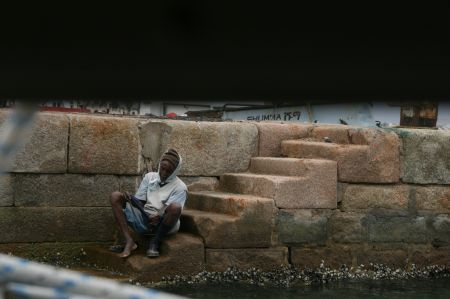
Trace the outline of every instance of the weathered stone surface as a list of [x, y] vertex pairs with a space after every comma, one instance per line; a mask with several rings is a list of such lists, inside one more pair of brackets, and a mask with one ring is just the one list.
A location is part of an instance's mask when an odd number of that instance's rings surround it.
[[364, 168], [366, 172], [367, 182], [380, 183], [392, 183], [400, 181], [400, 154], [401, 142], [397, 135], [391, 132], [382, 129], [368, 128], [361, 128], [351, 127], [349, 130], [349, 139], [352, 144], [369, 146], [366, 164]]
[[219, 184], [219, 181], [217, 177], [180, 177], [180, 178], [186, 185], [188, 189], [188, 191], [211, 191], [216, 190]]
[[[333, 129], [333, 126], [325, 126], [324, 128], [320, 127], [313, 128], [312, 138], [308, 138], [303, 140], [287, 140], [282, 142], [282, 153], [284, 156], [301, 158], [314, 158], [327, 159], [337, 161], [338, 167], [338, 176], [340, 181], [347, 182], [390, 183], [399, 181], [400, 170], [399, 153], [400, 143], [398, 138], [395, 134], [381, 130], [363, 128]], [[326, 135], [334, 136], [338, 143], [330, 143], [319, 141]]]
[[[315, 176], [299, 177], [272, 175], [245, 173], [225, 174], [221, 176], [219, 189], [227, 192], [247, 194], [250, 194], [274, 199], [275, 203], [278, 208], [326, 208], [331, 209], [337, 207], [336, 194], [336, 182], [331, 179], [332, 173], [327, 170], [322, 171], [319, 167], [317, 174], [321, 173], [330, 175], [328, 177], [324, 176], [324, 181], [320, 186], [320, 179]], [[327, 183], [327, 188], [322, 185]]]
[[338, 177], [339, 181], [348, 182], [369, 182], [373, 178], [367, 177], [368, 146], [364, 145], [349, 145], [310, 141], [296, 140], [282, 141], [282, 151], [285, 156], [296, 158], [321, 159], [326, 159], [336, 161], [338, 170]]
[[327, 160], [315, 159], [282, 158], [264, 157], [256, 157], [251, 159], [251, 163], [249, 171], [253, 173], [268, 174], [286, 176], [311, 176], [322, 177], [322, 179], [334, 179], [336, 182], [337, 171], [336, 166], [336, 162]]
[[205, 242], [205, 246], [209, 248], [232, 248], [255, 247], [269, 247], [271, 243], [273, 224], [274, 205], [271, 199], [248, 196], [237, 194], [230, 194], [214, 192], [197, 192], [189, 194], [190, 198], [187, 200], [186, 205], [199, 210], [194, 210], [184, 209], [181, 220], [181, 229], [202, 236]]
[[434, 130], [416, 129], [395, 129], [394, 131], [399, 135], [403, 144], [402, 159], [402, 181], [411, 183], [424, 184], [432, 183], [439, 184], [450, 184], [450, 132]]
[[369, 240], [372, 242], [396, 242], [419, 243], [426, 243], [430, 241], [431, 235], [430, 231], [427, 230], [426, 217], [421, 216], [415, 217], [403, 217], [399, 216], [385, 217], [376, 217], [367, 215], [363, 221], [366, 221], [369, 231]]
[[251, 157], [257, 155], [258, 141], [258, 130], [254, 124], [229, 122], [202, 122], [180, 121], [151, 121], [141, 126], [140, 132], [141, 140], [143, 147], [142, 152], [145, 157], [150, 159], [155, 164], [158, 162], [163, 152], [169, 148], [173, 148], [177, 150], [183, 159], [183, 165], [181, 169], [180, 175], [189, 176], [218, 176], [226, 172], [236, 171], [238, 172], [247, 170]]
[[206, 269], [209, 271], [226, 271], [228, 267], [235, 267], [244, 270], [251, 268], [255, 268], [268, 271], [281, 266], [285, 266], [289, 264], [288, 259], [288, 247], [276, 247], [274, 248], [259, 248], [231, 249], [206, 249]]
[[365, 214], [347, 213], [343, 213], [337, 212], [330, 217], [328, 224], [328, 231], [331, 238], [334, 242], [339, 243], [359, 243], [366, 242], [368, 238], [368, 232], [367, 227], [363, 226], [362, 220]]
[[432, 225], [435, 232], [433, 240], [433, 244], [442, 246], [443, 245], [449, 245], [450, 243], [450, 218], [449, 214], [440, 214], [442, 215], [437, 215], [433, 220], [433, 221]]
[[332, 143], [345, 144], [350, 144], [348, 131], [349, 127], [346, 125], [316, 125], [312, 130], [310, 136], [315, 140], [320, 141], [324, 141], [324, 138], [327, 137], [331, 140]]
[[[11, 163], [9, 169], [12, 172], [21, 172], [60, 173], [66, 172], [67, 168], [67, 155], [69, 127], [69, 121], [67, 116], [63, 114], [53, 113], [38, 113], [33, 123], [27, 139], [24, 142]], [[0, 128], [4, 129], [2, 125], [10, 114], [10, 111], [0, 111]]]
[[383, 264], [390, 267], [404, 267], [408, 262], [408, 255], [407, 251], [399, 249], [395, 250], [374, 250], [366, 248], [362, 250], [353, 250], [354, 254], [356, 257], [357, 265], [361, 265], [369, 266], [370, 263], [377, 264]]
[[140, 120], [131, 118], [105, 117], [97, 117], [78, 115], [70, 115], [70, 122], [69, 167], [68, 165], [69, 172], [74, 173], [118, 174], [138, 175], [142, 172], [143, 166], [143, 162], [140, 151], [141, 150], [139, 141], [138, 126]]
[[141, 282], [155, 282], [159, 281], [165, 276], [173, 275], [194, 274], [203, 270], [205, 257], [203, 243], [200, 238], [189, 234], [181, 233], [177, 233], [164, 240], [161, 247], [161, 255], [157, 258], [149, 258], [144, 255], [146, 248], [139, 248], [131, 256], [126, 259], [118, 257], [118, 255], [107, 250], [107, 246], [102, 247], [96, 246], [86, 248], [87, 255], [85, 258], [85, 263], [96, 264], [98, 267], [119, 271], [123, 273], [128, 273], [135, 279]]
[[68, 174], [16, 174], [13, 179], [14, 197], [16, 206], [51, 206], [68, 207], [72, 206], [76, 207], [89, 206], [110, 206], [109, 201], [109, 197], [112, 192], [119, 190], [119, 180], [116, 176], [108, 175], [90, 175]]
[[321, 264], [323, 260], [324, 267], [329, 267], [334, 269], [338, 269], [342, 265], [346, 265], [350, 267], [352, 264], [352, 254], [349, 246], [335, 246], [333, 247], [315, 247], [311, 248], [291, 247], [291, 263], [301, 268], [318, 268]]
[[258, 156], [263, 157], [277, 157], [281, 156], [281, 143], [283, 140], [296, 139], [302, 138], [307, 136], [309, 131], [312, 127], [312, 125], [302, 124], [287, 124], [264, 122], [258, 122], [254, 124], [257, 126], [259, 134], [259, 152]]
[[324, 244], [327, 238], [327, 227], [328, 219], [332, 211], [324, 210], [289, 210], [281, 209], [278, 214], [277, 225], [277, 229], [279, 241], [286, 244], [300, 244], [304, 243], [319, 244]]
[[120, 176], [119, 179], [119, 190], [121, 191], [125, 191], [130, 193], [133, 194], [137, 191], [142, 180], [142, 176]]
[[81, 264], [85, 254], [84, 248], [95, 245], [100, 246], [105, 246], [105, 243], [95, 242], [72, 242], [68, 243], [58, 242], [50, 242], [48, 243], [16, 243], [0, 244], [0, 252], [36, 261], [59, 266], [63, 266], [67, 265], [74, 266], [78, 266]]
[[432, 186], [428, 187], [416, 186], [414, 187], [415, 197], [415, 206], [417, 210], [421, 210], [432, 211], [440, 213], [450, 213], [450, 186]]
[[11, 175], [9, 174], [0, 174], [0, 207], [3, 206], [12, 206], [14, 202], [13, 193], [11, 182]]
[[437, 248], [430, 248], [425, 250], [422, 248], [411, 248], [410, 262], [420, 266], [439, 265], [450, 266], [450, 245], [445, 247]]
[[272, 213], [274, 209], [274, 204], [272, 199], [249, 195], [228, 193], [213, 191], [201, 191], [195, 192], [193, 191], [188, 193], [188, 198], [186, 202], [186, 208], [222, 214], [226, 214], [236, 216], [247, 216], [249, 211], [257, 211], [267, 217], [272, 219]]
[[95, 241], [95, 242], [112, 240], [115, 226], [112, 213], [110, 208], [82, 208], [69, 207], [62, 208], [60, 207], [30, 208], [6, 207], [0, 209], [0, 243], [35, 242], [84, 242]]
[[343, 211], [352, 211], [376, 209], [392, 209], [407, 210], [408, 208], [409, 191], [410, 187], [406, 185], [372, 185], [350, 184], [340, 184], [339, 192], [338, 196], [341, 203], [340, 209]]
[[[337, 204], [337, 169], [336, 162], [327, 160], [309, 159], [281, 158], [276, 158], [265, 157], [261, 158], [252, 158], [250, 171], [254, 173], [274, 175], [293, 176], [300, 176], [304, 180], [300, 183], [291, 182], [289, 187], [285, 187], [275, 192], [275, 198], [277, 207], [282, 208], [335, 208]], [[281, 192], [290, 190], [291, 193], [284, 195], [276, 195]]]

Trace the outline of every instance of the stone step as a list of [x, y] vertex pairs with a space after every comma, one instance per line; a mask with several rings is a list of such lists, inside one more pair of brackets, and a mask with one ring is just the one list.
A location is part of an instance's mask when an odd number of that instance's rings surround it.
[[189, 192], [187, 201], [186, 202], [186, 208], [191, 209], [236, 216], [243, 214], [245, 209], [257, 209], [259, 205], [267, 205], [271, 208], [273, 205], [273, 199], [269, 198], [264, 198], [251, 195], [238, 194], [221, 192], [207, 191], [200, 191], [198, 192]]
[[196, 210], [184, 209], [181, 218], [181, 228], [180, 230], [200, 235], [202, 237], [207, 248], [235, 248], [258, 247], [269, 247], [271, 244], [273, 225], [273, 209], [267, 209], [267, 205], [261, 205], [254, 209], [248, 209], [245, 214], [238, 217], [236, 216], [222, 214]]
[[315, 172], [325, 171], [331, 168], [331, 171], [335, 171], [336, 167], [336, 163], [334, 161], [330, 161], [321, 159], [310, 159], [288, 158], [260, 157], [251, 158], [251, 162], [249, 172], [253, 173], [262, 174], [276, 175], [287, 176], [307, 176], [312, 174]]
[[190, 234], [179, 232], [164, 240], [161, 247], [161, 253], [160, 257], [154, 258], [149, 258], [145, 255], [146, 247], [141, 246], [127, 258], [120, 258], [117, 253], [110, 252], [107, 246], [89, 246], [85, 248], [86, 255], [83, 259], [84, 265], [94, 269], [98, 269], [116, 271], [123, 275], [128, 275], [134, 280], [142, 282], [156, 282], [169, 275], [192, 274], [197, 273], [203, 270], [205, 258], [203, 241], [197, 236]]
[[[286, 140], [282, 142], [282, 154], [287, 157], [294, 158], [305, 158], [326, 159], [336, 161], [338, 170], [338, 177], [339, 181], [348, 182], [364, 182], [364, 178], [370, 170], [370, 164], [372, 159], [369, 158], [369, 146], [367, 145], [341, 144], [299, 140]], [[376, 162], [375, 160], [371, 162]]]
[[337, 189], [336, 166], [329, 168], [325, 168], [312, 175], [305, 177], [301, 177], [259, 174], [247, 173], [225, 174], [221, 176], [219, 189], [226, 192], [239, 193], [260, 196], [273, 199], [277, 208], [306, 208], [310, 209], [315, 208], [337, 208]]

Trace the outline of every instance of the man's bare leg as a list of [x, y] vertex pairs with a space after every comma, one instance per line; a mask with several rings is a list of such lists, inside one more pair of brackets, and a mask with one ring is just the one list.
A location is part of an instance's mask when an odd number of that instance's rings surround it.
[[121, 257], [128, 257], [131, 253], [131, 252], [137, 248], [137, 244], [134, 241], [131, 235], [128, 227], [123, 209], [125, 207], [126, 201], [122, 193], [116, 191], [111, 194], [110, 199], [111, 205], [116, 222], [117, 225], [124, 238], [126, 243], [123, 252], [118, 255]]
[[148, 257], [155, 257], [159, 256], [159, 250], [161, 242], [177, 222], [180, 217], [181, 213], [181, 206], [173, 203], [168, 206], [165, 211], [164, 217], [162, 223], [158, 227], [156, 231], [155, 237], [151, 240], [147, 254]]

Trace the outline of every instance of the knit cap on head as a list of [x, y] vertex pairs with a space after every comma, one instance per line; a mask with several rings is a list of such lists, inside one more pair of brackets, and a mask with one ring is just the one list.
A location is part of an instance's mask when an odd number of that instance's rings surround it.
[[161, 161], [165, 160], [172, 164], [174, 167], [175, 168], [178, 166], [180, 159], [179, 155], [176, 150], [172, 149], [168, 149], [163, 155], [161, 159]]

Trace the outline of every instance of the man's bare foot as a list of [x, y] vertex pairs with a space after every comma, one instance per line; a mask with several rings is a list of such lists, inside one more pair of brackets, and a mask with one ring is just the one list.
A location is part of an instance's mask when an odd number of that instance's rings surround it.
[[130, 256], [131, 252], [137, 249], [138, 245], [134, 242], [131, 242], [126, 244], [124, 249], [123, 252], [118, 255], [120, 257], [125, 258], [129, 256]]

